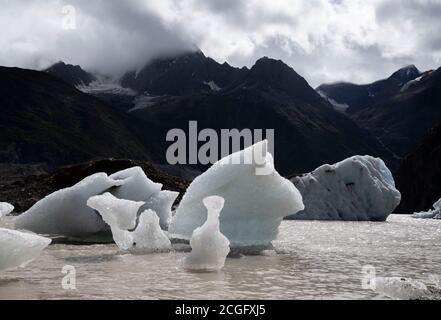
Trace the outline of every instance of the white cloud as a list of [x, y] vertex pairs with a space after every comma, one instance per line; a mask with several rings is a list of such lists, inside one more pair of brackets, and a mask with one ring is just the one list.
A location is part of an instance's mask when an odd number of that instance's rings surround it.
[[[422, 69], [435, 68], [441, 61], [441, 43], [438, 36], [441, 25], [441, 0], [270, 0], [163, 0], [93, 1], [79, 0], [69, 3], [65, 1], [21, 0], [13, 2], [4, 0], [0, 14], [0, 64], [38, 68], [60, 59], [103, 71], [120, 72], [130, 67], [145, 63], [151, 57], [166, 52], [173, 52], [191, 47], [194, 42], [208, 55], [222, 62], [227, 61], [236, 66], [251, 65], [261, 56], [265, 55], [284, 60], [315, 86], [323, 82], [342, 80], [361, 82], [367, 82], [384, 77], [406, 64], [414, 63]], [[61, 28], [61, 8], [63, 4], [73, 4], [78, 10], [78, 29], [67, 32]]]

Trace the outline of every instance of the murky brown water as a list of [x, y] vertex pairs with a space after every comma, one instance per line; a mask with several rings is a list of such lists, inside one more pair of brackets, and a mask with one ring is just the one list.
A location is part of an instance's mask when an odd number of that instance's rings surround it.
[[[417, 220], [408, 216], [394, 215], [385, 223], [341, 222], [285, 221], [281, 227], [279, 237], [274, 243], [277, 252], [259, 256], [251, 256], [227, 260], [224, 270], [219, 273], [188, 273], [180, 267], [180, 261], [186, 254], [181, 252], [146, 255], [119, 255], [115, 245], [74, 246], [70, 245], [51, 245], [41, 257], [24, 268], [6, 272], [0, 274], [0, 299], [205, 299], [364, 299], [379, 298], [373, 291], [361, 289], [362, 266], [369, 265], [375, 266], [377, 276], [395, 276], [416, 278], [430, 285], [430, 279], [441, 275], [441, 220]], [[61, 271], [66, 264], [76, 268], [76, 290], [64, 290], [61, 285], [64, 275]]]

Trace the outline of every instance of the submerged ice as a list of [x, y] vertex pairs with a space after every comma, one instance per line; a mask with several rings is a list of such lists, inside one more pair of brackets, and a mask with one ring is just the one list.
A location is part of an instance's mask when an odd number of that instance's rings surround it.
[[[203, 199], [212, 195], [216, 195], [225, 199], [225, 206], [220, 217], [220, 230], [228, 239], [232, 248], [255, 247], [268, 247], [277, 236], [280, 223], [285, 216], [303, 209], [302, 197], [299, 192], [290, 181], [283, 178], [275, 171], [272, 155], [267, 151], [267, 141], [263, 141], [242, 151], [235, 153], [220, 160], [191, 183], [170, 223], [169, 231], [175, 238], [190, 239], [195, 229], [203, 225], [207, 218], [207, 211], [203, 204]], [[254, 154], [260, 154], [262, 159], [257, 160]], [[265, 173], [259, 176], [258, 172]]]
[[194, 230], [190, 242], [192, 250], [184, 260], [184, 267], [189, 270], [202, 271], [216, 271], [222, 269], [224, 266], [226, 258], [230, 250], [229, 245], [229, 241], [220, 231], [219, 215], [224, 205], [224, 199], [217, 196], [204, 198], [203, 202], [207, 210], [207, 221], [200, 227]]
[[110, 227], [113, 238], [120, 250], [125, 251], [129, 250], [147, 252], [169, 251], [171, 247], [170, 241], [160, 226], [160, 219], [153, 210], [147, 210], [141, 213], [138, 219], [138, 212], [145, 202], [137, 202], [123, 199], [119, 199], [109, 193], [92, 197], [87, 201], [87, 205], [91, 208], [97, 210], [104, 220]]
[[385, 221], [400, 203], [401, 193], [396, 189], [392, 174], [381, 159], [368, 156], [355, 156], [333, 165], [324, 165], [312, 172], [295, 178], [291, 180], [301, 193], [306, 209], [288, 218], [292, 219], [319, 220]]
[[414, 213], [413, 216], [414, 218], [423, 219], [441, 219], [441, 199], [439, 199], [433, 206], [434, 209], [424, 212]]

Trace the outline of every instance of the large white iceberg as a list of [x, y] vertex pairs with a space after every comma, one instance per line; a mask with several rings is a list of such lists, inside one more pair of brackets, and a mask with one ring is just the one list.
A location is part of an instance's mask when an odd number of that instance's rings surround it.
[[439, 199], [433, 206], [434, 209], [426, 212], [422, 212], [414, 213], [413, 216], [414, 218], [421, 219], [441, 219], [441, 199]]
[[94, 195], [100, 194], [112, 187], [121, 185], [122, 181], [117, 181], [108, 177], [105, 173], [98, 173], [86, 178], [72, 187], [60, 190], [51, 194], [38, 202], [31, 208], [16, 219], [15, 224], [17, 229], [26, 229], [41, 234], [61, 235], [71, 237], [79, 238], [91, 236], [107, 229], [107, 226], [98, 213], [86, 205], [87, 200]]
[[[230, 247], [234, 248], [253, 247], [268, 247], [278, 234], [278, 228], [284, 216], [303, 209], [302, 197], [299, 192], [290, 181], [283, 178], [275, 171], [272, 155], [267, 151], [267, 141], [263, 141], [253, 146], [224, 158], [219, 161], [203, 174], [196, 178], [190, 185], [170, 223], [169, 232], [173, 237], [189, 240], [195, 229], [203, 225], [207, 218], [207, 212], [202, 200], [209, 196], [216, 195], [225, 199], [225, 203], [220, 220], [220, 231], [230, 240]], [[257, 153], [261, 157], [254, 157]]]
[[162, 185], [151, 181], [140, 167], [134, 167], [108, 176], [104, 173], [98, 173], [88, 177], [71, 187], [55, 192], [38, 202], [26, 212], [17, 218], [16, 227], [20, 229], [26, 229], [41, 234], [59, 235], [80, 240], [93, 240], [98, 235], [109, 234], [109, 228], [98, 213], [87, 205], [87, 200], [94, 196], [109, 192], [118, 198], [144, 203], [139, 212], [149, 209], [155, 210], [160, 217], [161, 225], [165, 230], [170, 219], [172, 205], [179, 193], [165, 190], [161, 191]]
[[14, 230], [4, 229], [0, 228], [0, 271], [2, 271], [18, 267], [23, 267], [28, 263], [37, 258], [46, 247], [50, 244], [51, 240], [34, 234], [22, 232]]
[[288, 218], [290, 219], [323, 220], [375, 221], [385, 221], [399, 204], [401, 199], [401, 193], [396, 189], [392, 174], [381, 159], [368, 156], [355, 156], [333, 165], [323, 165], [311, 173], [296, 177], [291, 180], [301, 193], [306, 209]]
[[1, 219], [5, 216], [12, 212], [14, 210], [14, 206], [8, 203], [2, 202], [0, 202], [0, 219]]
[[167, 251], [171, 249], [171, 245], [170, 241], [160, 227], [159, 218], [153, 210], [147, 210], [141, 213], [138, 219], [138, 212], [145, 202], [137, 202], [123, 199], [119, 199], [109, 193], [92, 197], [87, 201], [87, 205], [100, 213], [104, 220], [110, 227], [113, 238], [120, 250], [125, 251], [129, 250], [148, 253]]
[[207, 220], [204, 225], [194, 230], [190, 243], [192, 250], [184, 260], [184, 267], [189, 270], [200, 271], [218, 271], [224, 267], [226, 258], [230, 250], [229, 245], [229, 240], [220, 232], [219, 225], [219, 216], [224, 204], [224, 199], [217, 196], [204, 198], [203, 202], [207, 209], [208, 213]]

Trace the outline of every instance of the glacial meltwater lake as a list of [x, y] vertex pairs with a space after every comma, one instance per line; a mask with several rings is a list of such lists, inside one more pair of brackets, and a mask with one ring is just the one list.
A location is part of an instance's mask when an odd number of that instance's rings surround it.
[[[228, 259], [222, 273], [193, 273], [185, 271], [180, 265], [180, 261], [186, 254], [182, 252], [144, 255], [119, 254], [116, 245], [52, 245], [37, 259], [24, 268], [0, 273], [0, 299], [375, 299], [383, 298], [370, 289], [363, 289], [362, 280], [366, 275], [364, 266], [373, 266], [377, 276], [386, 277], [396, 276], [416, 279], [428, 284], [441, 276], [441, 220], [419, 220], [403, 215], [391, 215], [386, 223], [347, 222], [283, 221], [278, 238], [273, 244], [277, 252], [269, 252], [264, 255]], [[63, 268], [67, 265], [75, 267], [76, 275], [76, 290], [66, 290], [62, 288]]]

